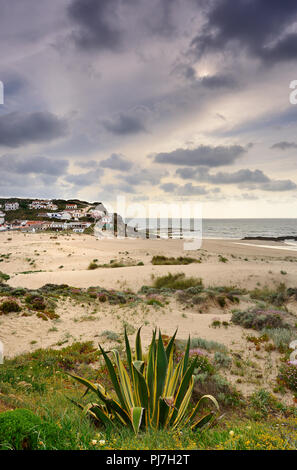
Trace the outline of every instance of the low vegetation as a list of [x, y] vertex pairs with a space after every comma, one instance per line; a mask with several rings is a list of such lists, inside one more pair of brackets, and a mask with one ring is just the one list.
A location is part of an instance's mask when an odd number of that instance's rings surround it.
[[167, 275], [156, 278], [153, 283], [153, 287], [157, 289], [165, 289], [180, 290], [187, 289], [193, 287], [199, 287], [199, 288], [203, 286], [202, 279], [200, 278], [189, 277], [187, 278], [184, 273], [173, 274], [170, 273]]
[[189, 257], [178, 257], [176, 258], [172, 257], [168, 257], [160, 255], [157, 255], [152, 257], [151, 263], [154, 265], [187, 265], [193, 263], [201, 263], [201, 260], [195, 258]]

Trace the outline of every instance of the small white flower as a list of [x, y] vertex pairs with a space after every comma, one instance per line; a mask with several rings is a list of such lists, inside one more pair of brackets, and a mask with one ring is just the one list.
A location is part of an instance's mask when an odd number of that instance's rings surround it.
[[105, 440], [100, 440], [99, 443], [100, 446], [104, 446], [105, 444]]
[[234, 431], [231, 430], [229, 433], [230, 437], [233, 437], [234, 435]]
[[93, 440], [91, 441], [92, 445], [96, 446], [95, 445], [97, 444], [97, 440]]

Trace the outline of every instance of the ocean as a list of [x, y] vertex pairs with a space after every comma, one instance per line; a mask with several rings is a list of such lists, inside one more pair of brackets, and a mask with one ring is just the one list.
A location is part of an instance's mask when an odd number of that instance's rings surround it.
[[[194, 232], [190, 230], [190, 219], [183, 221], [183, 238], [191, 238], [202, 235], [203, 239], [241, 239], [245, 237], [284, 237], [297, 236], [297, 219], [203, 219], [202, 221], [194, 220]], [[180, 238], [181, 231], [180, 228], [180, 219], [172, 219], [172, 224], [164, 219], [160, 219], [160, 238], [167, 237], [169, 225], [169, 231], [172, 238]], [[133, 225], [137, 224], [138, 231], [145, 231], [148, 222], [144, 219], [133, 219]], [[149, 219], [149, 224], [150, 230], [153, 234], [157, 233], [157, 219]], [[297, 242], [287, 242], [296, 245]]]

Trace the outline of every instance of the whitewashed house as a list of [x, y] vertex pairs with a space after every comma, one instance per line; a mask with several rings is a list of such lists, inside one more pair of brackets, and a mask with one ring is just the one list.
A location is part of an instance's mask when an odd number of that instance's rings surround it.
[[18, 210], [19, 208], [19, 203], [17, 202], [14, 202], [10, 203], [5, 203], [5, 211], [9, 211]]

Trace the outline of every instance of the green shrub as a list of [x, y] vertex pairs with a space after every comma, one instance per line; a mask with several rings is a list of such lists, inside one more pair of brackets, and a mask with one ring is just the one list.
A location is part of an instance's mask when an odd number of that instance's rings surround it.
[[39, 436], [42, 425], [41, 419], [35, 415], [30, 410], [24, 409], [19, 409], [12, 411], [8, 411], [0, 414], [0, 450], [11, 450], [34, 449], [38, 449]]
[[192, 278], [194, 277], [186, 278], [185, 273], [181, 273], [173, 274], [170, 273], [167, 275], [159, 277], [154, 280], [153, 287], [159, 289], [164, 288], [176, 290], [182, 290], [187, 289], [191, 287], [198, 287], [203, 286], [202, 279], [200, 278]]
[[282, 283], [273, 291], [266, 287], [262, 288], [257, 288], [253, 290], [250, 294], [251, 298], [257, 300], [263, 301], [267, 303], [279, 306], [283, 305], [288, 299], [288, 296], [287, 289], [284, 283]]
[[6, 281], [10, 279], [10, 276], [9, 275], [4, 273], [0, 271], [0, 282], [2, 281]]
[[295, 338], [296, 334], [295, 332], [288, 328], [273, 328], [269, 329], [264, 329], [262, 332], [268, 336], [273, 342], [277, 349], [282, 349], [288, 348], [290, 342]]
[[278, 403], [277, 399], [268, 391], [264, 389], [261, 389], [256, 391], [249, 397], [249, 401], [251, 405], [254, 409], [260, 413], [259, 418], [267, 417], [269, 413], [273, 412], [277, 409], [283, 405]]
[[283, 365], [281, 369], [280, 368], [280, 373], [278, 377], [279, 381], [283, 383], [291, 390], [296, 394], [297, 394], [297, 364], [295, 360], [293, 364], [290, 360], [287, 364]]
[[232, 313], [231, 321], [235, 324], [243, 326], [245, 328], [251, 328], [257, 330], [261, 330], [264, 328], [275, 328], [286, 327], [282, 317], [284, 314], [284, 312], [276, 310], [249, 310], [247, 311], [236, 311]]
[[43, 296], [39, 295], [38, 296], [38, 292], [35, 296], [35, 294], [30, 294], [25, 297], [25, 301], [26, 303], [29, 307], [30, 308], [37, 311], [42, 311], [46, 309], [46, 304]]
[[216, 351], [214, 355], [214, 363], [220, 367], [227, 368], [229, 368], [232, 363], [232, 359], [226, 354], [219, 351]]
[[54, 424], [43, 421], [31, 411], [27, 409], [16, 409], [16, 410], [0, 413], [0, 450], [34, 450], [48, 448], [56, 448], [59, 442], [59, 429]]
[[148, 305], [155, 305], [160, 307], [164, 307], [164, 304], [158, 299], [152, 298], [146, 301], [147, 306]]
[[[202, 338], [191, 338], [190, 341], [190, 348], [192, 349], [199, 348], [204, 349], [208, 351], [219, 351], [225, 353], [228, 351], [227, 347], [224, 345], [220, 343]], [[179, 350], [180, 349], [184, 348], [186, 344], [186, 340], [182, 340], [178, 339], [180, 340], [176, 340], [176, 346]]]
[[94, 270], [98, 268], [99, 266], [97, 263], [93, 262], [91, 262], [88, 267], [88, 270]]
[[17, 302], [13, 300], [5, 300], [0, 306], [0, 311], [4, 314], [6, 314], [14, 312], [20, 312], [21, 310], [21, 308]]

